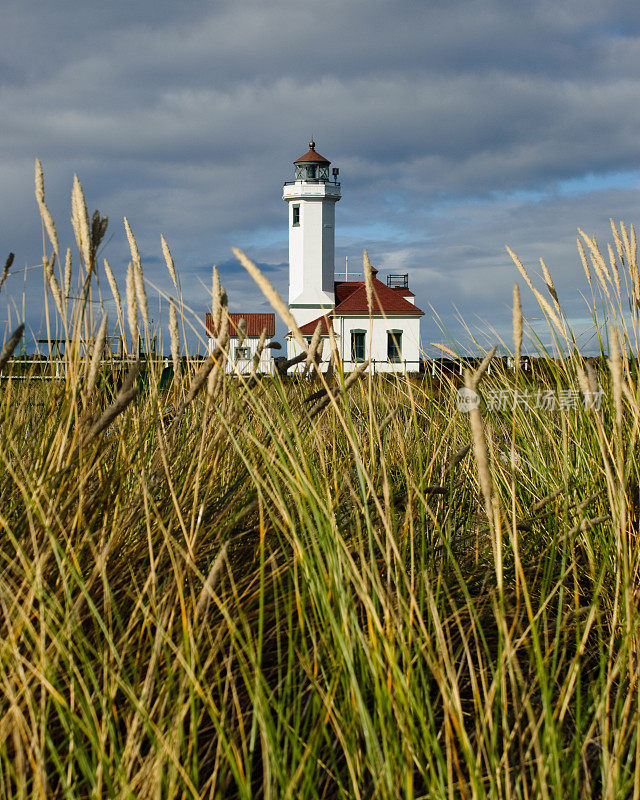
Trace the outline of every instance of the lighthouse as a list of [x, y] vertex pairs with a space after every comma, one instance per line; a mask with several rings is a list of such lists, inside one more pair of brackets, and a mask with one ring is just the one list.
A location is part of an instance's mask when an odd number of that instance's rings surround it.
[[330, 171], [330, 162], [315, 151], [315, 143], [312, 139], [309, 143], [309, 151], [294, 162], [294, 180], [286, 182], [283, 189], [283, 200], [288, 203], [289, 219], [289, 307], [298, 325], [301, 326], [332, 310], [335, 306], [334, 269], [335, 235], [335, 204], [341, 198], [340, 185], [337, 180], [338, 169], [334, 168]]

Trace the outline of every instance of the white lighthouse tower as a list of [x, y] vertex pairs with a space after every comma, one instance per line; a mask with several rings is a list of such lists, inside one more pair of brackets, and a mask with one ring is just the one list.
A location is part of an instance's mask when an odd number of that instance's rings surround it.
[[315, 151], [315, 141], [310, 141], [309, 151], [295, 161], [295, 180], [284, 184], [283, 199], [289, 203], [289, 307], [297, 323], [301, 326], [332, 310], [335, 304], [334, 279], [335, 221], [335, 204], [341, 197], [337, 168], [331, 170], [333, 180], [330, 179], [330, 162]]

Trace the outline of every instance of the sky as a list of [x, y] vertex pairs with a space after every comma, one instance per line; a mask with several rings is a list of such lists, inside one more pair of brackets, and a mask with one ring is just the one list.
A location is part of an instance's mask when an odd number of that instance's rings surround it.
[[[159, 241], [165, 235], [180, 273], [183, 296], [200, 334], [209, 303], [212, 265], [217, 263], [233, 311], [267, 311], [268, 304], [230, 251], [235, 245], [259, 264], [282, 295], [287, 297], [288, 272], [287, 210], [281, 186], [293, 177], [293, 161], [307, 150], [312, 135], [319, 151], [341, 170], [342, 198], [336, 209], [336, 271], [361, 266], [363, 247], [380, 271], [406, 272], [424, 316], [421, 329], [425, 353], [434, 354], [429, 342], [469, 342], [469, 331], [487, 345], [510, 337], [513, 282], [520, 282], [525, 316], [544, 339], [546, 324], [506, 251], [509, 244], [541, 287], [539, 257], [549, 266], [563, 307], [587, 350], [596, 336], [583, 298], [588, 290], [575, 245], [578, 227], [605, 243], [611, 239], [609, 218], [637, 224], [640, 188], [640, 4], [635, 0], [345, 0], [258, 0], [206, 2], [202, 0], [83, 0], [4, 0], [0, 14], [0, 199], [0, 261], [15, 252], [13, 271], [0, 292], [0, 317], [3, 327], [25, 316], [31, 338], [46, 336], [41, 266], [42, 256], [42, 231], [33, 186], [35, 157], [43, 163], [47, 203], [58, 226], [62, 247], [76, 249], [69, 222], [72, 176], [79, 175], [89, 209], [109, 216], [109, 228], [100, 256], [109, 260], [123, 292], [129, 255], [123, 221], [126, 215], [138, 240], [155, 323], [164, 329], [168, 321], [167, 303], [156, 298], [172, 292]], [[114, 304], [102, 275], [106, 311], [115, 322]]]

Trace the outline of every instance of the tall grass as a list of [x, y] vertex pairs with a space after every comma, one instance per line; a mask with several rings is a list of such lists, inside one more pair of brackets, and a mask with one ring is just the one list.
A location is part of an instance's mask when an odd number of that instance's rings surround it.
[[[640, 797], [640, 710], [638, 676], [638, 280], [634, 229], [616, 228], [608, 261], [585, 235], [584, 263], [591, 280], [593, 323], [611, 322], [598, 367], [582, 358], [545, 270], [551, 301], [539, 294], [562, 360], [540, 351], [543, 367], [535, 380], [496, 361], [465, 380], [487, 401], [493, 391], [517, 388], [552, 393], [603, 388], [601, 409], [570, 402], [552, 410], [509, 403], [505, 409], [458, 413], [454, 378], [362, 375], [347, 387], [339, 363], [327, 378], [309, 357], [307, 380], [226, 375], [226, 294], [214, 281], [217, 348], [204, 364], [189, 360], [170, 386], [161, 389], [159, 363], [97, 363], [87, 342], [101, 336], [102, 319], [89, 319], [102, 217], [90, 225], [80, 184], [74, 185], [74, 217], [80, 253], [80, 301], [55, 296], [50, 325], [67, 339], [65, 381], [3, 381], [0, 429], [0, 605], [0, 793], [6, 797], [419, 798]], [[132, 332], [145, 296], [141, 260], [128, 224], [132, 254], [126, 314]], [[58, 247], [40, 183], [37, 194], [48, 242], [44, 256], [50, 286]], [[180, 297], [175, 297], [170, 349], [177, 364], [178, 317], [188, 327]], [[523, 323], [517, 293], [512, 351], [520, 352]], [[127, 334], [118, 300], [117, 331]], [[142, 336], [154, 336], [144, 312]]]

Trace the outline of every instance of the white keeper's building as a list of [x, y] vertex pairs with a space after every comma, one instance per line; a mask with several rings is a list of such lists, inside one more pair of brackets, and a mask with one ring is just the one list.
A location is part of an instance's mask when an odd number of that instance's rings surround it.
[[[284, 183], [283, 198], [289, 206], [289, 307], [303, 335], [309, 340], [320, 322], [324, 342], [323, 361], [327, 362], [330, 354], [329, 327], [333, 330], [337, 348], [346, 371], [354, 369], [358, 363], [370, 358], [375, 372], [418, 371], [420, 363], [420, 318], [425, 313], [415, 305], [413, 293], [408, 289], [408, 275], [389, 275], [386, 284], [377, 278], [377, 269], [373, 270], [374, 301], [371, 315], [368, 305], [364, 281], [336, 281], [334, 261], [335, 251], [335, 207], [342, 194], [336, 167], [330, 170], [330, 162], [315, 151], [315, 143], [311, 140], [309, 151], [294, 162], [294, 180]], [[287, 336], [287, 358], [293, 358], [302, 351], [290, 332]]]

